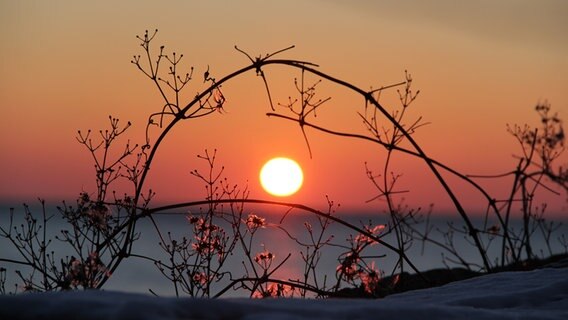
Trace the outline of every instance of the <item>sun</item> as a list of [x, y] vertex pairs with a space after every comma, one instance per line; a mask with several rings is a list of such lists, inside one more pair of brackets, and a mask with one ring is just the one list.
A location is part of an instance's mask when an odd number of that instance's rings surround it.
[[291, 159], [283, 157], [276, 157], [265, 163], [260, 172], [260, 182], [265, 191], [275, 196], [283, 197], [292, 195], [298, 191], [302, 185], [303, 181], [303, 173], [301, 168], [298, 163]]

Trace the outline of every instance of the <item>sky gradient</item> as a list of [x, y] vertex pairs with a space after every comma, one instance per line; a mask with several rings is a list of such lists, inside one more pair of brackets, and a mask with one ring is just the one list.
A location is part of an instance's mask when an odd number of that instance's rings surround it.
[[[147, 30], [160, 29], [154, 45], [166, 45], [166, 51], [184, 53], [184, 68], [194, 67], [196, 76], [184, 96], [188, 101], [202, 88], [201, 75], [209, 67], [212, 75], [219, 78], [249, 63], [246, 57], [232, 48], [236, 45], [255, 56], [293, 45], [297, 46], [280, 57], [316, 62], [322, 71], [366, 89], [403, 81], [405, 69], [414, 76], [413, 88], [421, 92], [409, 111], [409, 121], [420, 116], [429, 123], [414, 135], [428, 155], [466, 174], [496, 174], [513, 170], [517, 162], [512, 155], [521, 151], [506, 130], [506, 124], [539, 125], [534, 105], [547, 99], [563, 120], [568, 118], [568, 43], [565, 38], [568, 27], [568, 3], [564, 1], [435, 1], [431, 2], [413, 1], [143, 1], [0, 1], [0, 149], [0, 201], [14, 205], [40, 197], [54, 201], [73, 198], [81, 191], [94, 192], [93, 166], [88, 153], [75, 140], [77, 130], [106, 128], [109, 114], [134, 124], [127, 138], [142, 144], [147, 116], [163, 106], [154, 86], [130, 62], [133, 55], [143, 54], [135, 36]], [[252, 72], [223, 87], [227, 101], [224, 113], [178, 125], [164, 144], [151, 171], [149, 184], [157, 193], [157, 201], [182, 201], [203, 198], [203, 185], [188, 173], [206, 166], [195, 157], [206, 149], [218, 149], [218, 161], [230, 182], [248, 186], [250, 197], [273, 199], [262, 191], [257, 177], [262, 164], [274, 156], [289, 156], [304, 166], [305, 187], [287, 200], [325, 208], [325, 195], [342, 204], [343, 210], [382, 210], [384, 202], [365, 203], [377, 194], [365, 175], [365, 162], [376, 171], [384, 164], [384, 150], [368, 142], [335, 137], [307, 130], [313, 153], [311, 160], [301, 132], [296, 124], [264, 116], [270, 109], [262, 81]], [[450, 210], [448, 199], [421, 161], [397, 154], [393, 170], [403, 174], [399, 184], [404, 193], [405, 203], [413, 207], [427, 207], [431, 202], [440, 210]], [[333, 97], [318, 114], [317, 122], [335, 130], [365, 133], [357, 112], [364, 110], [360, 97], [323, 83], [320, 97]], [[276, 102], [285, 103], [293, 92], [293, 79], [301, 74], [270, 66], [266, 71]], [[481, 199], [461, 184], [453, 182], [463, 202], [473, 211], [483, 211]], [[554, 212], [567, 211], [566, 195], [541, 194]], [[497, 198], [507, 194], [510, 181], [484, 183]], [[389, 109], [397, 104], [396, 92], [386, 92], [380, 100]], [[559, 162], [568, 163], [566, 154]]]

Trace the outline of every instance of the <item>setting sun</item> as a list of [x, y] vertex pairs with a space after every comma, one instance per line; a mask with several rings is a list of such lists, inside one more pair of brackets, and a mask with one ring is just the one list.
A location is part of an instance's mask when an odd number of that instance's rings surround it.
[[260, 172], [260, 182], [265, 191], [273, 195], [282, 197], [291, 195], [298, 191], [302, 184], [303, 180], [303, 173], [301, 168], [297, 162], [288, 158], [278, 157], [270, 160], [263, 166]]

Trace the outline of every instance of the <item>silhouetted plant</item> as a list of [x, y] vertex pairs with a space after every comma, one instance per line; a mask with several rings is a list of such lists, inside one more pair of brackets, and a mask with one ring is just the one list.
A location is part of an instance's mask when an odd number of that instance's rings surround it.
[[[410, 247], [412, 239], [404, 229], [407, 224], [406, 220], [411, 217], [416, 213], [411, 210], [407, 212], [407, 208], [396, 204], [394, 196], [408, 192], [395, 187], [401, 175], [393, 173], [390, 169], [394, 150], [393, 148], [387, 147], [382, 173], [375, 175], [371, 169], [369, 169], [366, 162], [366, 173], [368, 178], [379, 192], [371, 201], [380, 199], [385, 201], [387, 205], [387, 210], [394, 230], [398, 248], [400, 253], [405, 252]], [[389, 128], [379, 124], [379, 117], [377, 108], [373, 108], [369, 111], [369, 105], [365, 103], [365, 112], [359, 114], [365, 126], [373, 138], [390, 146], [398, 146], [404, 141], [405, 137], [395, 124]], [[392, 111], [393, 118], [404, 127], [407, 127], [410, 134], [414, 134], [415, 130], [424, 125], [420, 117], [408, 126], [404, 124], [406, 112], [413, 101], [417, 98], [419, 91], [414, 93], [411, 88], [412, 83], [412, 79], [409, 73], [405, 71], [405, 81], [396, 85], [404, 85], [404, 91], [397, 90], [398, 96], [400, 103], [400, 109]], [[399, 253], [399, 258], [393, 272], [394, 273], [398, 267], [400, 273], [404, 272], [404, 261], [403, 256]], [[382, 88], [371, 91], [377, 95], [375, 100], [379, 101], [381, 92], [388, 88]]]
[[[568, 191], [568, 174], [563, 167], [555, 167], [555, 162], [564, 150], [564, 135], [560, 119], [551, 113], [548, 103], [537, 107], [543, 126], [541, 131], [516, 126], [509, 129], [521, 145], [523, 154], [515, 171], [497, 177], [514, 176], [512, 192], [506, 200], [497, 200], [473, 180], [478, 177], [464, 175], [427, 155], [413, 135], [424, 123], [421, 117], [407, 123], [408, 111], [418, 94], [411, 89], [412, 79], [406, 72], [404, 81], [376, 89], [365, 90], [320, 71], [312, 62], [275, 58], [292, 47], [254, 58], [235, 46], [251, 63], [223, 77], [214, 77], [209, 66], [203, 73], [203, 88], [185, 104], [182, 92], [193, 81], [194, 67], [187, 73], [180, 72], [183, 55], [167, 54], [163, 45], [155, 53], [152, 44], [157, 31], [138, 36], [143, 54], [134, 56], [131, 62], [155, 87], [163, 102], [158, 112], [149, 114], [144, 143], [140, 147], [127, 144], [116, 156], [110, 149], [131, 125], [120, 126], [118, 120], [110, 117], [110, 130], [99, 131], [100, 137], [95, 142], [89, 130], [85, 135], [79, 130], [78, 141], [91, 153], [95, 166], [96, 193], [92, 196], [82, 192], [75, 206], [63, 205], [60, 216], [68, 225], [52, 239], [46, 232], [47, 224], [53, 217], [44, 210], [40, 221], [26, 208], [23, 224], [16, 226], [13, 213], [7, 228], [0, 227], [0, 236], [9, 240], [19, 253], [22, 260], [0, 259], [4, 262], [25, 266], [32, 271], [27, 275], [17, 272], [25, 290], [60, 290], [84, 288], [102, 288], [126, 257], [151, 260], [167, 280], [171, 281], [175, 293], [203, 297], [219, 297], [231, 290], [244, 290], [252, 297], [312, 297], [349, 296], [345, 291], [352, 289], [364, 296], [381, 296], [383, 272], [375, 265], [384, 255], [375, 254], [379, 246], [397, 255], [390, 285], [397, 285], [408, 266], [412, 272], [420, 273], [408, 256], [408, 249], [415, 239], [441, 246], [448, 255], [444, 261], [487, 271], [511, 261], [535, 257], [530, 239], [538, 229], [548, 242], [557, 225], [544, 221], [544, 207], [536, 212], [534, 201], [537, 189], [551, 190], [544, 184], [545, 178]], [[248, 190], [228, 183], [221, 170], [215, 168], [216, 151], [197, 156], [207, 164], [207, 171], [194, 170], [191, 174], [205, 184], [205, 200], [176, 203], [154, 207], [150, 206], [154, 193], [146, 184], [155, 156], [172, 129], [180, 122], [223, 112], [226, 101], [222, 86], [249, 71], [255, 72], [263, 82], [271, 110], [267, 116], [295, 121], [301, 128], [310, 156], [312, 152], [306, 130], [310, 128], [333, 135], [370, 141], [385, 148], [385, 162], [377, 175], [367, 163], [365, 173], [378, 192], [374, 199], [384, 199], [389, 219], [385, 224], [371, 222], [357, 226], [333, 214], [336, 206], [329, 198], [327, 211], [322, 211], [299, 204], [249, 198]], [[463, 222], [462, 226], [449, 225], [441, 242], [433, 238], [428, 212], [407, 207], [399, 196], [405, 192], [399, 185], [401, 175], [392, 171], [392, 155], [397, 152], [415, 157], [423, 162], [447, 194]], [[332, 130], [315, 124], [315, 114], [331, 97], [317, 98], [317, 87], [322, 82], [328, 82], [358, 95], [363, 99], [363, 111], [358, 112], [369, 135], [364, 135]], [[487, 200], [487, 214], [483, 227], [475, 226], [456, 192], [441, 173], [448, 173], [470, 184]], [[286, 102], [274, 105], [266, 69], [274, 64], [301, 73], [294, 81], [297, 97]], [[148, 219], [154, 226], [167, 260], [134, 253], [132, 248], [138, 238], [137, 223], [140, 219]], [[274, 252], [269, 244], [258, 243], [259, 234], [269, 229], [280, 231], [299, 247], [291, 252]], [[161, 228], [156, 218], [162, 214], [184, 214], [187, 218], [187, 235], [179, 238]], [[331, 248], [340, 249], [334, 281], [319, 274], [319, 261]], [[303, 235], [295, 234], [284, 225], [291, 211], [309, 213], [316, 221], [305, 221]], [[477, 250], [481, 262], [466, 261], [454, 243], [455, 234], [463, 235]], [[265, 205], [286, 208], [279, 221], [269, 221], [268, 217], [245, 208], [247, 204]], [[277, 274], [294, 254], [303, 261], [303, 273], [297, 277], [282, 277]], [[401, 87], [397, 92], [401, 107], [389, 111], [379, 102], [382, 92]], [[519, 234], [510, 225], [511, 215], [519, 203], [524, 225]], [[349, 229], [351, 233], [345, 242], [328, 233], [331, 223]], [[488, 255], [488, 247], [499, 239], [503, 245], [500, 261], [492, 262]], [[132, 192], [118, 197], [111, 187], [119, 180], [130, 181]], [[66, 245], [74, 253], [61, 257], [48, 249], [54, 240]], [[229, 260], [235, 252], [243, 269], [229, 268]], [[4, 293], [5, 271], [0, 270], [0, 285]], [[385, 241], [386, 235], [394, 235], [395, 245]], [[172, 211], [194, 209], [191, 213]], [[495, 224], [489, 223], [491, 217], [498, 220]]]
[[[137, 237], [135, 233], [127, 234], [121, 231], [123, 225], [131, 220], [130, 214], [133, 204], [131, 196], [125, 195], [122, 199], [113, 194], [109, 197], [109, 187], [117, 180], [123, 177], [127, 159], [131, 156], [136, 147], [131, 147], [127, 142], [122, 152], [113, 159], [112, 155], [114, 142], [130, 127], [130, 123], [121, 128], [117, 119], [110, 117], [110, 129], [99, 132], [99, 137], [94, 141], [90, 129], [85, 135], [79, 130], [77, 139], [90, 153], [95, 164], [95, 173], [96, 191], [94, 200], [88, 193], [81, 193], [78, 198], [75, 207], [64, 202], [62, 207], [58, 207], [59, 215], [47, 214], [44, 200], [40, 200], [42, 211], [39, 218], [33, 214], [28, 206], [24, 206], [24, 222], [18, 225], [13, 210], [10, 214], [9, 223], [6, 228], [0, 226], [0, 235], [10, 241], [23, 260], [1, 260], [25, 266], [27, 271], [15, 271], [23, 284], [18, 290], [29, 291], [42, 291], [100, 287], [111, 274], [116, 261], [123, 253], [122, 247], [133, 242]], [[63, 221], [65, 226], [54, 235], [48, 229], [48, 221]], [[68, 249], [67, 254], [60, 256], [52, 247], [62, 245]]]
[[[501, 179], [513, 176], [513, 181], [510, 195], [504, 199], [497, 199], [488, 197], [488, 209], [479, 233], [484, 236], [484, 240], [482, 249], [487, 252], [493, 245], [501, 245], [500, 256], [494, 258], [493, 267], [503, 267], [508, 264], [517, 264], [526, 259], [531, 260], [539, 258], [532, 248], [531, 241], [539, 231], [544, 241], [547, 251], [546, 255], [554, 255], [551, 246], [553, 233], [560, 228], [560, 223], [545, 220], [546, 204], [539, 205], [535, 203], [537, 190], [561, 195], [550, 187], [551, 183], [565, 190], [568, 181], [565, 176], [565, 171], [562, 166], [555, 167], [555, 162], [564, 151], [564, 138], [562, 122], [557, 115], [550, 115], [550, 104], [538, 104], [535, 108], [541, 119], [542, 129], [530, 129], [529, 125], [508, 127], [508, 131], [515, 137], [521, 146], [522, 156], [515, 156], [519, 161], [515, 170], [504, 174], [489, 176], [477, 176], [473, 175], [460, 177], [476, 186], [472, 178]], [[446, 229], [432, 227], [427, 225], [424, 232], [417, 227], [422, 222], [428, 222], [429, 216], [424, 219], [405, 224], [406, 228], [414, 239], [428, 242], [443, 249], [445, 253], [443, 257], [445, 263], [471, 268], [484, 269], [483, 266], [464, 258], [462, 252], [455, 244], [454, 237], [459, 235], [467, 239], [468, 230], [449, 222]], [[519, 212], [523, 223], [520, 229], [515, 229], [511, 224], [511, 216], [518, 215], [514, 212]], [[495, 213], [498, 223], [491, 223], [491, 213]], [[443, 237], [441, 241], [431, 234], [434, 231]], [[557, 239], [562, 244], [563, 235]], [[545, 254], [541, 252], [540, 258], [544, 258]]]
[[[542, 212], [536, 216], [534, 202], [536, 189], [544, 189], [554, 192], [543, 183], [544, 178], [566, 190], [566, 170], [561, 166], [552, 170], [552, 164], [564, 151], [563, 141], [564, 137], [561, 120], [555, 115], [550, 115], [550, 107], [546, 105], [536, 106], [544, 126], [540, 135], [527, 129], [522, 130], [517, 126], [514, 132], [509, 129], [523, 145], [524, 156], [520, 158], [520, 164], [514, 172], [488, 178], [497, 178], [516, 174], [512, 195], [506, 200], [497, 200], [472, 179], [481, 176], [466, 176], [440, 162], [426, 156], [411, 136], [423, 123], [420, 117], [409, 125], [403, 124], [402, 119], [408, 106], [417, 97], [410, 89], [411, 79], [407, 73], [406, 81], [367, 92], [310, 68], [302, 68], [302, 77], [306, 71], [359, 93], [365, 98], [365, 113], [360, 115], [371, 136], [337, 131], [322, 127], [306, 120], [307, 113], [301, 114], [294, 112], [292, 116], [269, 112], [268, 115], [298, 122], [304, 133], [304, 128], [308, 127], [337, 136], [367, 140], [384, 146], [387, 152], [382, 174], [376, 175], [367, 167], [367, 175], [379, 192], [376, 198], [385, 198], [392, 223], [399, 227], [394, 229], [397, 236], [399, 253], [404, 252], [405, 244], [411, 244], [413, 239], [427, 241], [438, 245], [453, 257], [444, 257], [447, 261], [465, 266], [469, 268], [474, 267], [489, 271], [495, 266], [519, 261], [524, 258], [532, 259], [536, 257], [532, 252], [529, 239], [539, 227], [545, 239], [550, 239], [551, 228], [540, 227], [536, 224], [544, 222]], [[425, 221], [428, 226], [428, 220], [416, 210], [409, 210], [407, 215], [402, 213], [394, 206], [392, 196], [398, 192], [394, 187], [400, 176], [388, 171], [390, 155], [395, 151], [411, 155], [423, 159], [449, 195], [464, 223], [463, 228], [450, 224], [448, 230], [439, 230], [445, 239], [443, 243], [432, 238], [430, 225], [423, 233], [416, 227]], [[449, 173], [470, 184], [486, 198], [488, 207], [487, 216], [483, 226], [475, 226], [462, 206], [459, 198], [440, 174], [438, 168]], [[397, 91], [403, 108], [390, 114], [378, 103], [381, 91], [406, 84], [404, 91]], [[480, 252], [481, 265], [464, 260], [454, 244], [453, 237], [456, 233], [462, 235]], [[512, 208], [519, 202], [522, 206], [524, 226], [522, 235], [513, 235], [509, 222]], [[497, 237], [502, 239], [502, 256], [493, 264], [487, 255], [490, 244]], [[394, 127], [387, 129], [377, 126], [379, 115]], [[401, 147], [399, 142], [406, 138], [414, 150]], [[496, 225], [488, 225], [490, 213], [499, 221]], [[536, 163], [533, 159], [537, 153], [541, 163]], [[526, 251], [525, 256], [521, 255], [520, 248]], [[379, 96], [376, 98], [371, 95], [378, 92]], [[526, 171], [533, 167], [540, 170]], [[481, 236], [489, 238], [482, 241]], [[373, 106], [370, 113], [368, 106]]]

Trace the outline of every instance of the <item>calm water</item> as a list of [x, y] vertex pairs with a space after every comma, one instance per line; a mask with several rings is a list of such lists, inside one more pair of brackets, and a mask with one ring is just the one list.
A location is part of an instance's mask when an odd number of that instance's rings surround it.
[[[282, 214], [263, 214], [269, 226], [259, 230], [252, 246], [253, 252], [259, 252], [265, 249], [276, 254], [275, 265], [289, 254], [290, 258], [276, 275], [286, 279], [294, 279], [300, 277], [304, 266], [300, 253], [301, 247], [284, 232], [273, 225], [279, 224]], [[106, 285], [104, 289], [148, 293], [148, 288], [161, 295], [174, 295], [171, 283], [167, 281], [152, 262], [138, 258], [130, 258], [123, 263]], [[416, 240], [406, 253], [419, 270], [425, 270], [444, 267], [441, 249], [431, 244], [424, 245]], [[134, 244], [133, 253], [144, 255], [163, 260], [167, 260], [165, 253], [158, 244], [159, 239], [153, 226], [145, 219], [138, 224], [140, 239]], [[308, 235], [303, 222], [308, 221], [313, 227], [315, 232], [319, 232], [319, 224], [314, 216], [293, 211], [288, 214], [281, 225], [291, 234], [299, 239], [308, 240]], [[173, 238], [192, 237], [191, 227], [183, 214], [158, 216], [156, 220], [163, 233], [171, 232]], [[347, 250], [337, 246], [331, 246], [324, 249], [317, 273], [321, 281], [326, 274], [329, 283], [335, 279], [335, 271], [338, 264], [338, 255]], [[387, 274], [392, 272], [397, 258], [396, 254], [380, 245], [374, 245], [363, 252], [369, 255], [382, 257], [373, 259], [377, 267]], [[332, 243], [336, 245], [347, 245], [346, 239], [356, 236], [355, 232], [334, 222], [326, 231], [324, 238], [334, 235]], [[461, 256], [469, 261], [480, 262], [478, 251], [469, 244], [462, 235], [456, 234], [454, 239]], [[358, 227], [363, 223], [383, 224], [388, 222], [384, 216], [356, 215], [337, 215]], [[229, 257], [225, 269], [233, 270], [236, 277], [244, 274], [242, 263], [244, 258], [242, 252], [239, 248]], [[562, 235], [568, 236], [568, 224], [564, 222], [551, 238], [552, 250], [556, 253], [562, 253], [566, 250], [557, 239]], [[538, 230], [533, 234], [532, 243], [535, 252], [547, 257], [548, 251], [544, 239]], [[0, 257], [18, 259], [17, 253], [3, 237], [0, 241]], [[11, 290], [17, 278], [12, 265], [0, 262], [0, 266], [6, 267], [8, 271], [7, 289]], [[447, 230], [448, 218], [431, 218], [430, 222], [433, 227]], [[62, 256], [70, 254], [62, 243], [55, 241], [50, 248]], [[0, 223], [3, 227], [7, 226], [9, 209], [2, 207], [0, 213]], [[48, 233], [57, 234], [64, 225], [55, 220], [49, 226]], [[498, 256], [500, 242], [495, 242], [489, 249], [490, 256], [494, 258]], [[444, 241], [443, 237], [435, 230], [431, 234], [437, 241]], [[394, 245], [395, 241], [391, 234], [382, 239]], [[461, 227], [461, 220], [453, 219], [454, 226]], [[16, 215], [23, 214], [23, 208], [16, 208]], [[519, 230], [520, 223], [515, 220], [515, 230]], [[474, 221], [479, 228], [482, 224], [483, 220]], [[34, 212], [39, 212], [38, 208], [33, 208]], [[423, 224], [419, 229], [424, 230]]]

